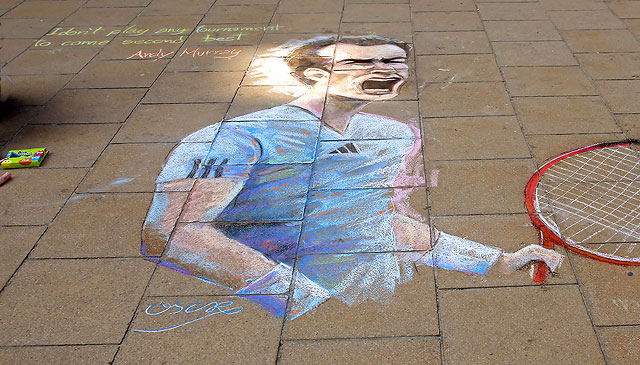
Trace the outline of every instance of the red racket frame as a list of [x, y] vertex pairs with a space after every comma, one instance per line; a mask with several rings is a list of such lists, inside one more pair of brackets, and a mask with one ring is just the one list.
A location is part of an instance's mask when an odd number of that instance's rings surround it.
[[[640, 141], [633, 140], [617, 142], [603, 143], [588, 146], [564, 153], [544, 163], [530, 179], [525, 188], [525, 202], [528, 214], [534, 225], [540, 230], [541, 234], [542, 246], [549, 249], [553, 249], [554, 244], [562, 246], [576, 253], [592, 259], [613, 264], [632, 266], [640, 266], [640, 259], [637, 261], [628, 261], [617, 259], [606, 254], [599, 254], [592, 252], [581, 246], [571, 241], [567, 242], [558, 235], [543, 222], [539, 217], [535, 209], [536, 188], [541, 178], [545, 172], [561, 161], [572, 156], [589, 151], [610, 147], [625, 146], [640, 143]], [[534, 282], [541, 282], [545, 281], [548, 275], [548, 267], [540, 260]]]

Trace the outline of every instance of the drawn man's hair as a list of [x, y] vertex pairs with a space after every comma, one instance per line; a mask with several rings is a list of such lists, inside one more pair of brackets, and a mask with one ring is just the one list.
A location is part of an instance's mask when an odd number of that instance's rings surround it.
[[318, 51], [328, 46], [339, 44], [351, 44], [361, 46], [366, 46], [385, 45], [389, 44], [394, 45], [402, 49], [409, 55], [412, 48], [410, 44], [396, 39], [370, 35], [372, 36], [355, 36], [343, 37], [338, 40], [336, 36], [326, 36], [313, 38], [304, 42], [289, 53], [286, 59], [288, 65], [292, 71], [292, 75], [307, 85], [312, 85], [316, 82], [304, 76], [304, 71], [309, 68], [317, 68], [330, 71], [332, 58], [323, 57], [318, 54]]

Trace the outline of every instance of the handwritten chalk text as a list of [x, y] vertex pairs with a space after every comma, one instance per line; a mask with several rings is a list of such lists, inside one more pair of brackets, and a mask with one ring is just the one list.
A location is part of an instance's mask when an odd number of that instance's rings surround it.
[[184, 41], [184, 36], [179, 36], [178, 38], [174, 39], [144, 39], [130, 40], [126, 39], [122, 41], [123, 46], [124, 45], [131, 44], [151, 44], [172, 43], [183, 43]]
[[215, 58], [232, 58], [237, 56], [242, 50], [234, 49], [230, 50], [226, 49], [222, 50], [201, 50], [197, 48], [190, 50], [186, 49], [179, 55], [180, 57], [185, 56], [192, 56], [193, 58], [197, 57], [208, 56], [212, 56]]
[[255, 27], [250, 26], [234, 27], [226, 27], [208, 28], [208, 26], [203, 25], [196, 28], [195, 32], [197, 33], [208, 32], [212, 33], [225, 32], [232, 32], [255, 31], [279, 31], [279, 24], [271, 26]]
[[189, 315], [193, 313], [203, 314], [200, 316], [186, 321], [176, 325], [155, 329], [142, 330], [134, 329], [137, 332], [148, 332], [146, 333], [162, 332], [184, 326], [214, 315], [220, 314], [231, 315], [243, 311], [244, 307], [231, 307], [235, 301], [219, 302], [213, 301], [203, 305], [198, 302], [185, 307], [179, 302], [174, 304], [170, 303], [162, 303], [159, 308], [157, 303], [148, 306], [144, 312], [147, 316], [160, 316], [169, 317], [180, 313]]
[[207, 33], [203, 39], [204, 42], [210, 42], [214, 41], [223, 42], [233, 41], [240, 40], [242, 36], [247, 34], [241, 33], [240, 33], [227, 37], [213, 37], [208, 34]]
[[132, 59], [136, 58], [143, 59], [153, 59], [157, 60], [166, 57], [175, 53], [175, 51], [165, 53], [164, 54], [162, 49], [160, 49], [156, 52], [144, 52], [141, 50], [126, 58], [128, 59]]

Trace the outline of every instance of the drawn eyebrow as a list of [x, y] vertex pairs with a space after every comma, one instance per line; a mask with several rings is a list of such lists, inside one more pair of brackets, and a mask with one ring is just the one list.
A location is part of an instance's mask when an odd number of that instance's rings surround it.
[[347, 59], [336, 61], [340, 63], [343, 62], [371, 62], [375, 60], [375, 58], [369, 58], [367, 59]]
[[[337, 61], [337, 63], [370, 63], [376, 60], [376, 58], [369, 58], [367, 59], [346, 59]], [[391, 62], [401, 60], [406, 61], [407, 57], [402, 56], [398, 56], [396, 57], [386, 58], [382, 58], [381, 61], [386, 63], [387, 62]]]

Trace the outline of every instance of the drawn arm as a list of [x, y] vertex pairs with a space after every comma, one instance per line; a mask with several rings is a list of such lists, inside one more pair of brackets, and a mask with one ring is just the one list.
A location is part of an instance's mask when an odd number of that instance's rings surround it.
[[484, 275], [495, 266], [504, 274], [510, 274], [531, 261], [538, 260], [545, 261], [554, 272], [562, 262], [562, 256], [551, 250], [546, 249], [538, 245], [530, 245], [513, 253], [506, 253], [502, 249], [490, 246], [435, 230], [433, 234], [434, 245], [431, 244], [430, 226], [411, 218], [398, 214], [394, 218], [394, 232], [400, 248], [424, 250], [430, 250], [417, 263], [440, 267], [449, 270], [453, 270], [478, 275]]

